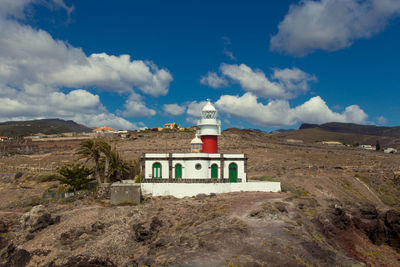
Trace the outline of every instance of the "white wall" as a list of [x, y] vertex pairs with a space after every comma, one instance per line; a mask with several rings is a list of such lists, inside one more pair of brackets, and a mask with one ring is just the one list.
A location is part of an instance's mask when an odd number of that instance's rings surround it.
[[267, 192], [281, 192], [281, 187], [280, 182], [251, 182], [247, 183], [190, 183], [192, 184], [184, 183], [141, 183], [142, 194], [150, 194], [153, 196], [166, 196], [170, 195], [179, 198], [195, 196], [202, 193], [206, 194], [215, 193], [224, 193], [245, 191], [246, 192], [250, 191]]

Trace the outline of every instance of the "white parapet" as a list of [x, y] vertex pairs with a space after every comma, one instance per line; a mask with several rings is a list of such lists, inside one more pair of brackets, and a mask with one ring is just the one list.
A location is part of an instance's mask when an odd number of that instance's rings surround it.
[[243, 191], [244, 192], [254, 191], [255, 192], [281, 192], [281, 182], [250, 182], [248, 183], [142, 183], [141, 186], [142, 194], [150, 194], [153, 196], [173, 196], [179, 198], [195, 196], [199, 194], [222, 193], [239, 192]]

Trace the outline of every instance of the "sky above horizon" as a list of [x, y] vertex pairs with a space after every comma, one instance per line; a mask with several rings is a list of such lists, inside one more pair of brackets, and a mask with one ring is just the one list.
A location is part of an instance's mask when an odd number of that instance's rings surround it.
[[91, 127], [108, 126], [118, 129], [132, 129], [157, 127], [169, 122], [175, 122], [184, 127], [195, 125], [206, 99], [210, 99], [217, 109], [223, 128], [256, 128], [268, 131], [280, 128], [296, 128], [302, 123], [346, 122], [392, 126], [400, 125], [399, 87], [400, 81], [400, 0], [330, 0], [274, 1], [250, 0], [244, 1], [174, 0], [170, 1], [152, 0], [143, 1], [61, 0], [0, 0], [0, 121], [57, 118], [73, 120]]

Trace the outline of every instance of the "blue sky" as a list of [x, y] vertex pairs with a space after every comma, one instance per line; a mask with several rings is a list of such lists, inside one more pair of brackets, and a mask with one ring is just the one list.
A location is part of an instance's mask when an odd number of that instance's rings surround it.
[[73, 120], [93, 127], [106, 125], [121, 129], [132, 129], [144, 127], [156, 127], [173, 120], [183, 126], [193, 125], [205, 100], [209, 97], [218, 110], [223, 127], [257, 128], [265, 130], [280, 128], [296, 128], [302, 123], [322, 123], [334, 121], [395, 126], [400, 124], [399, 89], [400, 79], [398, 63], [400, 58], [400, 0], [250, 1], [120, 1], [0, 0], [0, 121], [56, 117]]

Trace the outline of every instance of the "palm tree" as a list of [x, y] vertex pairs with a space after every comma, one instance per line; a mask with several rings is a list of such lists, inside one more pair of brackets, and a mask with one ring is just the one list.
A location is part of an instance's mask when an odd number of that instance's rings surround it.
[[[86, 158], [86, 162], [87, 161], [93, 160], [95, 167], [94, 174], [97, 181], [101, 185], [102, 181], [100, 174], [100, 160], [102, 156], [103, 153], [106, 159], [105, 170], [105, 177], [108, 176], [109, 156], [111, 149], [110, 145], [106, 142], [101, 140], [97, 140], [89, 139], [91, 140], [86, 140], [82, 142], [78, 151], [77, 150], [77, 154], [81, 155], [81, 158]], [[106, 179], [104, 179], [105, 181], [106, 183]]]
[[118, 152], [114, 150], [112, 150], [109, 155], [110, 165], [109, 179], [112, 178], [112, 180], [118, 180], [120, 177], [125, 175], [129, 173], [130, 169], [130, 165], [123, 160], [120, 156]]

